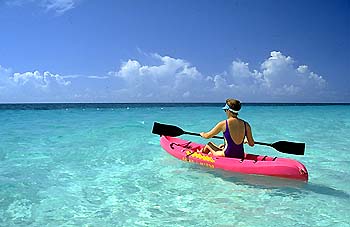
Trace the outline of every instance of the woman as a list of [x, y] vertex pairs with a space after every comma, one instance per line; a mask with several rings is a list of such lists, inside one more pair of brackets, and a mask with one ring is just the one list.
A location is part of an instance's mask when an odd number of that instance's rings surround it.
[[218, 146], [210, 141], [202, 150], [203, 153], [210, 153], [216, 156], [222, 156], [234, 158], [244, 158], [244, 151], [243, 144], [247, 142], [250, 146], [254, 146], [254, 141], [250, 125], [246, 122], [238, 118], [238, 113], [241, 108], [241, 104], [240, 101], [233, 99], [226, 99], [226, 105], [222, 108], [225, 112], [227, 116], [227, 120], [224, 120], [220, 122], [212, 129], [208, 132], [201, 132], [200, 135], [206, 139], [211, 138], [221, 132], [223, 132], [224, 137], [225, 141], [225, 145]]

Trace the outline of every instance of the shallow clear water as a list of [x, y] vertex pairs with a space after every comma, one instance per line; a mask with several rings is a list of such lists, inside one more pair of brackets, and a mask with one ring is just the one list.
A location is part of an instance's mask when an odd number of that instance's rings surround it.
[[[293, 158], [303, 162], [309, 171], [309, 180], [307, 184], [294, 181], [268, 177], [240, 175], [206, 168], [177, 160], [164, 151], [159, 144], [159, 137], [151, 133], [154, 121], [176, 125], [188, 131], [197, 132], [208, 130], [225, 116], [219, 105], [144, 105], [140, 104], [106, 105], [42, 105], [33, 106], [0, 106], [0, 226], [273, 226], [349, 226], [350, 214], [350, 163], [349, 159], [350, 129], [350, 105], [305, 105], [248, 105], [243, 107], [240, 116], [251, 124], [255, 140], [263, 142], [272, 142], [283, 140], [306, 142], [306, 152], [304, 156], [288, 155], [263, 146], [247, 147], [245, 151], [252, 153]], [[207, 142], [194, 136], [181, 136], [199, 142]]]

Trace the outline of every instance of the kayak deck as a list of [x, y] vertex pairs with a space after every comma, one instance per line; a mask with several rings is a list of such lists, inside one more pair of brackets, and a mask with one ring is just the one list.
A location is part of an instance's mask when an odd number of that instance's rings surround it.
[[293, 159], [266, 156], [251, 154], [245, 154], [245, 158], [241, 159], [224, 157], [219, 157], [210, 155], [200, 152], [200, 150], [204, 145], [189, 141], [184, 140], [176, 137], [162, 136], [160, 140], [161, 145], [168, 153], [177, 158], [184, 161], [191, 162], [211, 168], [219, 168], [228, 171], [246, 174], [264, 175], [306, 181], [308, 180], [308, 174], [307, 170], [303, 164]]

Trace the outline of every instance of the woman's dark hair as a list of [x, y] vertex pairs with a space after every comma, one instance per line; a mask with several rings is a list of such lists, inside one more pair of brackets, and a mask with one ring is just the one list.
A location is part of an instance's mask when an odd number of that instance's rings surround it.
[[241, 103], [240, 101], [235, 99], [230, 98], [226, 100], [226, 104], [233, 110], [238, 111], [241, 109]]

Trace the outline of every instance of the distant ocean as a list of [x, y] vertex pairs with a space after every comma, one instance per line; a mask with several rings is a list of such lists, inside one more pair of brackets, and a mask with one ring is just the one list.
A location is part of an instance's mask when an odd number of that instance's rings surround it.
[[[305, 156], [286, 155], [266, 146], [245, 147], [247, 153], [293, 158], [303, 163], [309, 171], [309, 182], [305, 183], [269, 177], [242, 175], [207, 168], [175, 159], [159, 147], [159, 137], [151, 132], [154, 121], [178, 126], [187, 131], [198, 132], [209, 130], [219, 121], [225, 118], [221, 103], [150, 104], [0, 104], [0, 226], [186, 226], [233, 226], [237, 227], [276, 226], [330, 226], [339, 227], [350, 226], [350, 104], [244, 104], [239, 116], [251, 124], [255, 141], [270, 142], [285, 140], [306, 143]], [[204, 143], [209, 142], [199, 137], [186, 135], [182, 138]]]

